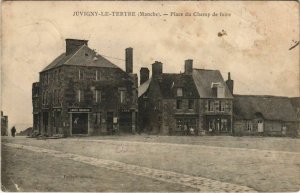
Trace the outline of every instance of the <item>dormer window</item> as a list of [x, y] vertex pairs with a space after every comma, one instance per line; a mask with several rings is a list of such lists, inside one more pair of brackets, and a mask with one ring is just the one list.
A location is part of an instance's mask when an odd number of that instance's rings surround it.
[[220, 82], [214, 83], [214, 81], [211, 85], [211, 88], [214, 96], [218, 98], [225, 98], [225, 90], [224, 85]]
[[177, 97], [182, 97], [183, 95], [183, 89], [181, 88], [177, 88]]

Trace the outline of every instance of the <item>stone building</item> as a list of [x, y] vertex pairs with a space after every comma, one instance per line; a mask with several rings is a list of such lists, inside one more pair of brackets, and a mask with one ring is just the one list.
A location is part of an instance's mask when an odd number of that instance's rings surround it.
[[296, 112], [297, 120], [297, 132], [299, 136], [300, 134], [300, 97], [292, 97], [291, 98], [290, 97], [291, 103], [293, 107], [295, 112]]
[[152, 63], [152, 77], [149, 79], [149, 70], [146, 68], [141, 68], [140, 73], [140, 85], [138, 90], [139, 116], [139, 124], [142, 132], [156, 133], [157, 134], [185, 135], [190, 128], [195, 129], [195, 134], [212, 133], [225, 133], [227, 134], [232, 132], [232, 95], [227, 85], [222, 78], [221, 73], [217, 70], [213, 70], [193, 69], [193, 61], [189, 59], [185, 61], [185, 69], [184, 73], [175, 74], [163, 73], [163, 64], [159, 62]]
[[296, 114], [288, 97], [267, 96], [247, 95], [234, 95], [234, 133], [237, 135], [256, 135], [279, 136], [295, 136], [297, 133], [297, 118]]
[[89, 48], [87, 40], [66, 39], [66, 52], [61, 54], [52, 62], [40, 72], [39, 82], [33, 84], [32, 89], [33, 113], [33, 128], [41, 133], [50, 135], [57, 134], [63, 134], [68, 136], [77, 134], [90, 135], [95, 135], [106, 134], [117, 128], [121, 132], [131, 133], [136, 131], [137, 121], [137, 75], [133, 73], [133, 48], [127, 48], [125, 55], [126, 59], [125, 64], [126, 71], [124, 71], [104, 57]]
[[3, 111], [1, 111], [1, 136], [8, 136], [8, 116], [5, 116], [3, 113]]

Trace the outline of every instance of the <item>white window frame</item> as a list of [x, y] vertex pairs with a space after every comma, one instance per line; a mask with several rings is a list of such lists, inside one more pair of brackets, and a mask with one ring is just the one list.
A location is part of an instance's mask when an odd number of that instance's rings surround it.
[[120, 90], [120, 102], [121, 104], [125, 103], [126, 99], [126, 90]]

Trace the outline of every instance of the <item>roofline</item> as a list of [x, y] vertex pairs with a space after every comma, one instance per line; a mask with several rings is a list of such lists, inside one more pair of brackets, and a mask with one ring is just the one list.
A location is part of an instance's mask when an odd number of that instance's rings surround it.
[[233, 94], [233, 97], [259, 97], [274, 98], [287, 98], [287, 99], [290, 97], [286, 96], [282, 96], [268, 95], [245, 95]]
[[64, 39], [67, 40], [71, 40], [84, 41], [90, 41], [88, 40], [82, 39], [68, 38]]

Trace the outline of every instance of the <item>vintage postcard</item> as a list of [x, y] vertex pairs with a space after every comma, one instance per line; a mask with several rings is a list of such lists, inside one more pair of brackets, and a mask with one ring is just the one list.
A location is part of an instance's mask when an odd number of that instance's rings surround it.
[[299, 3], [295, 1], [4, 1], [2, 5], [1, 68], [1, 191], [6, 192], [296, 192], [300, 190], [300, 110]]

